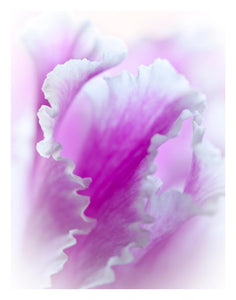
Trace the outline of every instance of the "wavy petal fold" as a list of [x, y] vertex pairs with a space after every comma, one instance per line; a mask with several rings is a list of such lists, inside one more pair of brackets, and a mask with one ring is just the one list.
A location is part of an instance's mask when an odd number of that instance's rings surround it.
[[[144, 247], [150, 239], [150, 232], [141, 226], [153, 221], [151, 217], [145, 213], [145, 205], [157, 190], [160, 184], [158, 179], [153, 181], [150, 177], [155, 170], [153, 163], [158, 147], [167, 140], [176, 136], [181, 128], [182, 120], [189, 117], [202, 112], [205, 106], [205, 96], [191, 89], [184, 77], [177, 73], [166, 60], [158, 60], [148, 67], [141, 66], [137, 78], [126, 71], [114, 78], [96, 78], [87, 85], [84, 89], [96, 109], [93, 116], [87, 138], [82, 151], [76, 165], [75, 174], [83, 177], [92, 177], [92, 182], [88, 189], [84, 190], [83, 194], [90, 197], [90, 204], [84, 214], [97, 220], [95, 228], [86, 236], [78, 236], [76, 245], [66, 250], [69, 259], [64, 266], [63, 271], [53, 276], [53, 287], [77, 288], [93, 287], [113, 281], [114, 277], [111, 267], [133, 259], [128, 249], [132, 247]], [[104, 92], [99, 94], [99, 84]], [[129, 253], [127, 257], [121, 253]]]
[[63, 65], [58, 65], [47, 77], [43, 86], [45, 97], [49, 102], [51, 107], [43, 105], [38, 114], [40, 123], [44, 136], [44, 140], [37, 144], [37, 148], [41, 155], [47, 157], [48, 159], [41, 158], [37, 160], [37, 164], [32, 173], [31, 184], [30, 190], [34, 191], [33, 195], [29, 195], [29, 215], [26, 226], [24, 242], [22, 248], [23, 255], [27, 263], [24, 271], [22, 271], [32, 287], [50, 287], [51, 283], [50, 276], [62, 269], [62, 267], [66, 260], [64, 249], [74, 244], [76, 240], [73, 235], [88, 233], [94, 225], [94, 221], [84, 215], [84, 211], [89, 203], [89, 197], [78, 195], [77, 191], [88, 187], [91, 179], [87, 178], [82, 178], [73, 174], [74, 164], [70, 159], [63, 158], [60, 154], [62, 147], [55, 139], [57, 129], [67, 110], [76, 95], [85, 83], [93, 77], [120, 62], [124, 57], [126, 49], [123, 43], [115, 39], [108, 39], [111, 43], [111, 47], [106, 47], [106, 51], [102, 53], [101, 61], [91, 62], [87, 60], [70, 60]]

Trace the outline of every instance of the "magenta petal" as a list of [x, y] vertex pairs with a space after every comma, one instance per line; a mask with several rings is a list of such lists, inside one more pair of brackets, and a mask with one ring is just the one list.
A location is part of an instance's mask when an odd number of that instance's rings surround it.
[[[43, 88], [46, 97], [52, 107], [42, 106], [39, 113], [40, 124], [43, 130], [44, 136], [44, 140], [38, 144], [39, 153], [49, 158], [48, 161], [42, 158], [38, 160], [35, 168], [32, 173], [31, 184], [29, 193], [28, 216], [22, 249], [24, 260], [26, 260], [25, 267], [22, 271], [26, 278], [26, 284], [32, 287], [50, 287], [50, 276], [61, 269], [66, 260], [64, 249], [74, 244], [76, 240], [73, 235], [78, 234], [86, 234], [95, 223], [84, 215], [84, 211], [89, 202], [89, 197], [78, 195], [75, 191], [87, 188], [91, 180], [87, 178], [83, 179], [72, 174], [74, 167], [74, 163], [70, 160], [61, 157], [60, 154], [62, 147], [55, 139], [57, 129], [67, 110], [76, 95], [84, 84], [94, 76], [117, 63], [123, 58], [126, 50], [123, 44], [114, 39], [110, 48], [104, 53], [101, 61], [91, 62], [87, 60], [71, 60], [63, 65], [59, 65], [50, 73], [45, 81]], [[112, 50], [114, 43], [116, 49]], [[31, 190], [35, 192], [31, 196]]]
[[146, 203], [153, 195], [157, 186], [150, 188], [148, 177], [154, 171], [153, 164], [157, 147], [168, 139], [176, 136], [181, 128], [182, 120], [203, 110], [205, 105], [205, 97], [199, 93], [191, 90], [186, 80], [174, 70], [167, 61], [158, 60], [149, 67], [141, 67], [139, 75], [135, 77], [125, 72], [115, 78], [108, 78], [101, 82], [102, 88], [106, 90], [101, 97], [95, 88], [99, 83], [96, 78], [85, 89], [97, 109], [81, 155], [76, 165], [75, 174], [84, 177], [92, 177], [91, 186], [83, 192], [90, 197], [90, 204], [85, 213], [90, 217], [96, 218], [97, 222], [96, 227], [86, 236], [78, 236], [76, 245], [66, 250], [68, 259], [62, 271], [53, 277], [53, 287], [80, 288], [93, 287], [110, 282], [114, 280], [114, 274], [111, 267], [118, 264], [124, 264], [131, 261], [132, 257], [129, 251], [129, 247], [142, 247], [146, 245], [149, 239], [149, 233], [139, 226], [152, 221], [145, 212], [144, 208]]
[[144, 38], [140, 40], [129, 50], [129, 53], [124, 62], [111, 71], [116, 73], [120, 70], [126, 69], [132, 73], [136, 74], [138, 66], [141, 64], [149, 65], [155, 58], [167, 59], [177, 71], [184, 75], [189, 81], [191, 86], [206, 94], [208, 103], [204, 118], [206, 126], [206, 135], [208, 139], [224, 153], [225, 144], [224, 139], [224, 98], [225, 82], [224, 84], [225, 68], [224, 49], [221, 36], [213, 28], [205, 30], [181, 31], [171, 36], [162, 38], [150, 39]]
[[107, 69], [117, 64], [123, 59], [126, 52], [124, 45], [117, 40], [110, 41], [117, 45], [117, 53], [113, 53], [111, 49], [103, 54], [103, 60], [91, 62], [86, 59], [82, 60], [71, 60], [62, 65], [58, 65], [52, 72], [48, 74], [43, 86], [45, 97], [50, 103], [51, 107], [43, 105], [40, 109], [38, 115], [40, 124], [44, 134], [44, 140], [38, 143], [37, 149], [42, 156], [49, 157], [59, 145], [55, 141], [55, 137], [57, 130], [69, 107], [80, 90], [87, 81]]
[[[178, 272], [170, 268], [171, 259], [165, 253], [166, 245], [171, 244], [174, 239], [175, 247], [170, 246], [168, 255], [170, 256], [173, 250], [173, 257], [181, 257], [181, 253], [175, 254], [176, 245], [183, 244], [185, 251], [190, 248], [189, 239], [181, 232], [176, 236], [171, 234], [178, 232], [185, 223], [183, 232], [187, 231], [189, 235], [196, 235], [196, 231], [199, 231], [198, 235], [205, 235], [201, 230], [208, 230], [204, 226], [205, 219], [200, 217], [208, 214], [213, 215], [219, 206], [215, 205], [224, 194], [224, 161], [219, 150], [214, 147], [207, 141], [203, 140], [204, 128], [199, 125], [200, 119], [196, 118], [193, 122], [193, 141], [192, 145], [193, 151], [192, 167], [189, 173], [183, 192], [172, 190], [168, 190], [163, 193], [158, 192], [158, 194], [152, 198], [146, 209], [149, 214], [155, 217], [155, 221], [151, 224], [144, 227], [150, 230], [152, 238], [150, 242], [145, 249], [133, 249], [134, 260], [131, 265], [116, 267], [116, 273], [118, 277], [118, 282], [106, 287], [118, 288], [122, 286], [124, 288], [147, 287], [164, 288], [170, 284], [161, 278], [162, 273], [173, 278], [173, 273]], [[157, 278], [152, 277], [150, 281], [146, 278], [139, 275], [148, 272], [156, 274]], [[194, 222], [185, 222], [197, 215], [198, 217]], [[185, 275], [178, 271], [180, 278]], [[208, 219], [208, 226], [212, 220]], [[191, 265], [191, 260], [187, 264]], [[199, 284], [193, 282], [190, 284]], [[214, 226], [214, 219], [212, 219], [213, 224]]]
[[141, 255], [147, 253], [161, 241], [170, 236], [171, 233], [175, 231], [186, 221], [192, 217], [198, 215], [212, 214], [215, 213], [217, 208], [216, 203], [220, 197], [224, 195], [224, 160], [221, 155], [220, 150], [211, 145], [209, 142], [203, 139], [204, 129], [200, 124], [201, 120], [200, 116], [197, 116], [193, 121], [193, 139], [192, 146], [193, 150], [192, 161], [192, 166], [187, 177], [185, 186], [181, 192], [179, 192], [172, 190], [168, 190], [162, 193], [159, 192], [156, 198], [154, 197], [147, 208], [149, 214], [155, 217], [155, 221], [149, 226], [152, 233], [152, 241], [146, 250], [137, 254]]
[[[99, 61], [103, 60], [103, 55], [111, 55], [108, 53], [113, 53], [121, 50], [121, 44], [123, 48], [121, 52], [126, 52], [124, 45], [119, 41], [114, 38], [103, 36], [92, 26], [90, 22], [86, 21], [82, 23], [78, 21], [78, 16], [69, 13], [59, 12], [53, 13], [47, 12], [40, 15], [29, 21], [25, 30], [24, 39], [27, 48], [32, 57], [34, 63], [35, 69], [37, 89], [36, 101], [34, 104], [36, 112], [42, 105], [47, 103], [41, 89], [47, 74], [53, 70], [58, 64], [62, 64], [71, 59], [83, 59], [85, 58], [92, 61]], [[42, 138], [42, 133], [37, 119], [36, 130], [35, 143], [39, 142]]]
[[[103, 79], [99, 74], [121, 62], [126, 51], [124, 45], [115, 39], [100, 38], [87, 23], [79, 27], [73, 25], [70, 21], [59, 14], [59, 21], [43, 24], [41, 20], [37, 30], [33, 29], [27, 43], [34, 59], [40, 88], [48, 72], [43, 88], [44, 95], [51, 106], [43, 105], [38, 113], [41, 129], [37, 123], [37, 133], [34, 142], [40, 140], [43, 132], [44, 138], [36, 147], [42, 157], [37, 157], [34, 161], [26, 199], [26, 221], [23, 240], [19, 248], [19, 256], [22, 262], [18, 269], [23, 280], [21, 286], [41, 288], [92, 288], [111, 283], [110, 287], [116, 287], [116, 278], [121, 287], [133, 287], [137, 272], [149, 272], [155, 264], [156, 269], [163, 261], [159, 256], [165, 243], [170, 241], [177, 230], [193, 216], [213, 213], [215, 208], [214, 203], [224, 192], [224, 163], [218, 151], [212, 146], [203, 140], [203, 129], [200, 125], [200, 115], [205, 107], [205, 97], [197, 91], [193, 91], [184, 77], [177, 73], [166, 60], [157, 60], [149, 67], [141, 66], [137, 77], [125, 72], [116, 77]], [[188, 155], [178, 165], [184, 164], [177, 176], [164, 177], [167, 188], [161, 190], [161, 172], [155, 173], [158, 149], [170, 139], [174, 142], [181, 129], [183, 121], [193, 116], [194, 134], [192, 148], [189, 147]], [[175, 66], [176, 70], [185, 70], [183, 63], [187, 60], [194, 61], [201, 67], [201, 59], [193, 59], [191, 50], [188, 56], [182, 55]], [[161, 55], [166, 55], [170, 49], [169, 57], [177, 52], [170, 41], [160, 46]], [[185, 164], [193, 150], [192, 165], [183, 189], [181, 189], [190, 163]], [[156, 48], [153, 44], [145, 57], [153, 61], [152, 55], [156, 58]], [[46, 103], [43, 94], [38, 91], [36, 107]], [[205, 80], [200, 67], [200, 85], [209, 82]], [[178, 146], [174, 143], [169, 146], [180, 149], [187, 145], [180, 142]], [[175, 152], [166, 147], [166, 159]], [[172, 163], [171, 159], [167, 165], [163, 159], [163, 166], [167, 169]], [[145, 286], [140, 275], [138, 287]], [[173, 189], [173, 185], [181, 183], [178, 191]], [[176, 250], [174, 246], [167, 254], [172, 257], [171, 252]], [[214, 64], [217, 57], [213, 57], [209, 64]], [[23, 208], [19, 206], [13, 211], [16, 217], [18, 207]], [[190, 75], [191, 85], [195, 78]], [[199, 87], [197, 80], [195, 86]]]
[[[189, 244], [193, 242], [188, 236], [192, 236], [200, 243], [205, 243], [199, 236], [204, 236], [209, 228], [204, 226], [207, 220], [207, 226], [215, 226], [214, 219], [208, 219], [201, 217], [207, 214], [214, 215], [218, 207], [216, 204], [224, 193], [224, 160], [221, 156], [220, 151], [202, 139], [204, 130], [199, 124], [198, 117], [193, 122], [194, 127], [192, 148], [193, 152], [192, 167], [189, 173], [185, 187], [182, 191], [168, 190], [162, 193], [161, 190], [151, 198], [146, 210], [149, 215], [153, 216], [155, 221], [143, 227], [151, 232], [151, 239], [149, 244], [143, 249], [136, 248], [132, 249], [132, 254], [134, 258], [130, 264], [126, 266], [116, 266], [115, 271], [118, 281], [108, 285], [102, 287], [104, 288], [161, 288], [170, 287], [169, 278], [174, 279], [173, 287], [182, 287], [185, 274], [180, 270], [175, 270], [172, 266], [172, 255], [176, 259], [183, 259], [180, 249], [194, 256], [193, 246]], [[194, 286], [200, 284], [204, 285], [204, 281], [200, 281], [198, 277], [195, 282], [190, 280], [189, 284]], [[196, 270], [198, 268], [190, 260], [183, 263], [184, 267], [193, 265]], [[176, 279], [177, 273], [180, 278], [179, 283]], [[190, 221], [194, 216], [199, 216], [194, 220]]]
[[24, 265], [21, 269], [21, 275], [25, 277], [25, 283], [27, 287], [40, 288], [50, 287], [51, 283], [50, 276], [60, 270], [67, 259], [62, 250], [74, 244], [75, 242], [74, 234], [87, 234], [94, 224], [94, 221], [84, 216], [84, 211], [89, 202], [88, 197], [78, 195], [76, 191], [87, 187], [90, 181], [89, 179], [84, 179], [71, 175], [74, 168], [72, 161], [62, 159], [59, 154], [60, 150], [54, 152], [53, 157], [46, 161], [41, 159], [35, 176], [37, 180], [31, 188], [35, 191], [31, 196], [28, 204], [30, 208], [25, 229], [24, 238], [22, 248]]

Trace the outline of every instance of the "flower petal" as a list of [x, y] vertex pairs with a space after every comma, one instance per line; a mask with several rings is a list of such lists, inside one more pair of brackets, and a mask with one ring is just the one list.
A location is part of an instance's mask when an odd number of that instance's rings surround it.
[[43, 86], [45, 97], [50, 103], [51, 107], [43, 105], [40, 109], [38, 115], [40, 124], [44, 134], [44, 140], [38, 143], [37, 149], [40, 154], [45, 157], [49, 157], [59, 145], [55, 141], [55, 135], [61, 121], [65, 115], [67, 110], [80, 90], [86, 82], [95, 76], [118, 63], [123, 59], [126, 52], [125, 46], [116, 39], [110, 41], [117, 46], [115, 47], [116, 54], [109, 49], [103, 55], [102, 61], [97, 61], [91, 62], [86, 59], [80, 60], [71, 60], [62, 65], [58, 65], [52, 72], [48, 74]]
[[[131, 250], [134, 257], [131, 264], [127, 266], [116, 266], [115, 271], [119, 279], [118, 282], [104, 287], [107, 288], [118, 288], [122, 286], [123, 288], [148, 287], [165, 288], [165, 286], [170, 287], [169, 283], [162, 280], [161, 275], [173, 277], [168, 270], [171, 261], [165, 253], [166, 249], [166, 245], [172, 245], [174, 240], [174, 246], [167, 246], [169, 257], [173, 251], [173, 257], [181, 257], [181, 252], [175, 253], [176, 249], [180, 248], [185, 251], [190, 248], [190, 242], [186, 235], [194, 235], [199, 241], [199, 235], [208, 234], [208, 227], [206, 227], [206, 220], [200, 216], [209, 215], [214, 216], [217, 212], [218, 206], [216, 204], [224, 194], [224, 161], [219, 150], [210, 145], [208, 141], [202, 140], [204, 131], [203, 127], [199, 125], [200, 121], [199, 115], [193, 121], [193, 141], [192, 145], [193, 149], [192, 167], [190, 171], [183, 191], [168, 190], [161, 193], [161, 189], [154, 195], [146, 208], [148, 214], [153, 216], [156, 220], [151, 224], [147, 224], [144, 228], [149, 229], [152, 237], [150, 242], [145, 249], [141, 249], [135, 248]], [[156, 274], [156, 280], [149, 281], [141, 276], [144, 272], [148, 272]], [[207, 226], [212, 226], [210, 222], [215, 222], [213, 218], [207, 222]], [[193, 216], [199, 216], [192, 221], [191, 223], [190, 220]], [[178, 243], [184, 245], [184, 249], [178, 246]], [[185, 275], [179, 271], [180, 278]], [[198, 284], [197, 281], [189, 284]], [[191, 265], [191, 259], [187, 264]], [[184, 229], [181, 234], [180, 228]], [[164, 256], [163, 260], [159, 259]], [[202, 281], [201, 284], [206, 284]]]
[[[36, 98], [35, 109], [37, 112], [42, 105], [47, 103], [41, 89], [47, 74], [53, 70], [58, 64], [62, 64], [71, 59], [83, 59], [85, 58], [94, 61], [101, 61], [104, 55], [118, 51], [126, 52], [125, 46], [118, 40], [112, 37], [102, 36], [92, 25], [89, 21], [84, 21], [80, 23], [76, 15], [62, 12], [46, 12], [34, 18], [28, 22], [24, 35], [24, 41], [28, 50], [32, 57], [35, 65], [37, 85], [37, 93]], [[42, 133], [37, 119], [36, 122], [36, 139], [35, 143], [39, 142], [42, 138]]]
[[143, 64], [147, 65], [153, 62], [155, 58], [167, 59], [173, 65], [176, 70], [185, 76], [189, 81], [191, 86], [206, 94], [208, 102], [204, 117], [207, 138], [224, 153], [225, 144], [224, 123], [224, 102], [225, 82], [224, 84], [225, 73], [224, 44], [221, 33], [209, 28], [196, 28], [189, 31], [181, 31], [165, 37], [161, 37], [157, 34], [156, 38], [152, 39], [143, 38], [136, 42], [130, 50], [128, 55], [122, 64], [111, 70], [112, 74], [116, 74], [121, 70], [125, 69], [132, 73], [136, 74], [139, 65]]
[[185, 186], [184, 192], [193, 196], [195, 202], [200, 205], [203, 205], [224, 195], [225, 182], [224, 181], [224, 159], [221, 154], [220, 150], [215, 147], [208, 141], [203, 139], [204, 131], [204, 127], [200, 126], [198, 121], [193, 122], [194, 127], [193, 146], [194, 153], [193, 151], [192, 167]]
[[[29, 193], [29, 213], [25, 230], [25, 237], [22, 248], [22, 252], [26, 262], [24, 271], [26, 279], [26, 284], [36, 287], [50, 287], [50, 276], [60, 270], [66, 260], [66, 256], [63, 250], [75, 243], [74, 234], [86, 234], [95, 223], [84, 215], [84, 211], [89, 202], [88, 197], [79, 195], [75, 191], [86, 188], [90, 182], [90, 178], [82, 178], [72, 174], [74, 167], [74, 163], [70, 160], [61, 157], [60, 154], [62, 147], [59, 143], [55, 142], [56, 131], [60, 121], [76, 95], [85, 82], [101, 72], [119, 62], [124, 57], [125, 49], [123, 43], [119, 43], [117, 39], [112, 42], [117, 46], [115, 52], [108, 48], [108, 52], [104, 53], [102, 61], [91, 62], [87, 60], [70, 60], [62, 66], [58, 65], [48, 76], [43, 87], [45, 95], [52, 107], [44, 106], [40, 109], [39, 116], [45, 139], [37, 145], [41, 155], [49, 157], [48, 161], [42, 158], [38, 159], [36, 167], [32, 172], [32, 178]], [[35, 192], [31, 196], [31, 190]]]
[[217, 210], [216, 202], [224, 195], [224, 159], [222, 158], [220, 150], [211, 145], [208, 141], [203, 140], [204, 128], [200, 125], [201, 121], [201, 117], [196, 115], [193, 121], [193, 139], [192, 146], [193, 150], [192, 161], [192, 166], [183, 188], [181, 192], [170, 189], [161, 193], [161, 189], [157, 194], [150, 202], [147, 208], [149, 214], [155, 217], [155, 221], [149, 226], [152, 233], [152, 242], [149, 247], [152, 248], [176, 230], [186, 221], [192, 217], [198, 215], [202, 215], [215, 214]]
[[205, 106], [205, 97], [199, 93], [191, 90], [186, 80], [174, 70], [167, 61], [157, 60], [151, 67], [140, 67], [139, 75], [135, 77], [125, 72], [115, 78], [106, 78], [103, 82], [102, 89], [107, 88], [100, 98], [97, 89], [93, 88], [97, 79], [87, 85], [84, 91], [88, 93], [97, 110], [94, 116], [82, 153], [76, 164], [75, 174], [82, 177], [91, 177], [93, 181], [90, 186], [83, 194], [89, 196], [91, 201], [89, 206], [86, 210], [86, 215], [97, 219], [97, 226], [87, 236], [78, 236], [76, 245], [66, 250], [68, 259], [62, 271], [53, 277], [53, 287], [79, 288], [92, 287], [115, 280], [111, 267], [117, 264], [122, 264], [131, 260], [128, 248], [133, 247], [142, 247], [148, 243], [149, 233], [139, 226], [151, 221], [150, 217], [146, 215], [144, 210], [147, 199], [152, 196], [146, 181], [147, 177], [153, 172], [153, 160], [156, 154], [157, 147], [168, 139], [176, 136], [181, 128], [182, 120], [203, 110]]

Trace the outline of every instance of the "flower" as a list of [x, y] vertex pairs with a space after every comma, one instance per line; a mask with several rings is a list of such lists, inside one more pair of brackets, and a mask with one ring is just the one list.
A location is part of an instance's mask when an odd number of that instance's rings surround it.
[[[34, 61], [36, 82], [33, 114], [38, 111], [39, 124], [35, 117], [33, 137], [29, 145], [31, 153], [23, 194], [18, 197], [23, 205], [22, 227], [19, 233], [20, 239], [16, 241], [17, 263], [22, 262], [17, 268], [24, 276], [26, 286], [41, 288], [83, 288], [112, 287], [127, 287], [125, 281], [132, 274], [133, 282], [129, 281], [128, 287], [132, 287], [136, 279], [136, 272], [150, 272], [152, 263], [160, 253], [163, 243], [168, 243], [180, 227], [190, 222], [193, 217], [211, 214], [214, 210], [214, 201], [223, 194], [224, 186], [222, 175], [224, 165], [220, 151], [203, 138], [202, 115], [206, 105], [206, 97], [198, 91], [191, 88], [189, 82], [165, 59], [156, 58], [149, 66], [140, 65], [136, 76], [126, 71], [114, 76], [109, 76], [109, 69], [119, 64], [125, 57], [127, 50], [122, 41], [109, 37], [102, 37], [86, 22], [79, 27], [74, 26], [72, 21], [59, 14], [55, 23], [53, 18], [41, 17], [28, 29], [25, 41]], [[183, 156], [175, 174], [176, 163], [180, 162], [175, 152], [180, 152]], [[186, 137], [177, 138], [181, 131], [184, 122]], [[167, 144], [160, 161], [158, 152]], [[18, 175], [25, 166], [19, 166]], [[155, 162], [162, 167], [157, 171]], [[193, 127], [188, 123], [187, 118], [192, 121]], [[37, 143], [37, 152], [34, 150]]]

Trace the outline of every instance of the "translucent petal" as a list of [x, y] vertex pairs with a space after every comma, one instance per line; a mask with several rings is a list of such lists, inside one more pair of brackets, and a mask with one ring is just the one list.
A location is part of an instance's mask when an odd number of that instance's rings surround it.
[[27, 284], [34, 287], [50, 287], [50, 276], [61, 269], [66, 260], [66, 256], [62, 251], [76, 242], [73, 234], [85, 234], [90, 230], [94, 223], [91, 219], [85, 217], [84, 211], [89, 202], [88, 197], [79, 195], [75, 192], [87, 187], [91, 180], [73, 175], [74, 163], [70, 160], [61, 157], [60, 154], [62, 147], [54, 138], [61, 119], [62, 119], [75, 96], [86, 82], [94, 76], [117, 63], [124, 57], [126, 51], [124, 45], [117, 40], [111, 40], [113, 48], [116, 43], [115, 51], [109, 49], [104, 53], [101, 61], [91, 62], [87, 60], [71, 60], [63, 65], [59, 65], [50, 73], [45, 81], [43, 88], [46, 97], [51, 105], [51, 107], [43, 105], [39, 112], [39, 117], [44, 136], [44, 140], [38, 144], [40, 154], [46, 156], [48, 160], [40, 158], [32, 172], [32, 176], [28, 193], [28, 204], [29, 210], [22, 249], [23, 256], [26, 262], [25, 267], [22, 271], [25, 275]]
[[[86, 86], [83, 92], [88, 94], [96, 109], [88, 135], [85, 141], [83, 150], [76, 164], [75, 174], [84, 177], [92, 177], [92, 182], [89, 188], [82, 193], [89, 196], [91, 202], [85, 213], [88, 217], [96, 218], [97, 222], [96, 226], [87, 236], [78, 236], [76, 245], [66, 250], [68, 259], [62, 271], [53, 277], [53, 287], [77, 288], [82, 287], [94, 287], [114, 280], [114, 275], [110, 267], [119, 264], [123, 264], [130, 261], [129, 247], [144, 247], [150, 238], [149, 233], [140, 226], [153, 220], [145, 213], [145, 204], [159, 186], [159, 182], [154, 183], [154, 188], [149, 185], [150, 174], [154, 172], [153, 163], [157, 148], [168, 139], [176, 136], [181, 128], [182, 120], [202, 111], [205, 106], [205, 97], [199, 93], [191, 90], [186, 80], [174, 70], [167, 61], [157, 60], [154, 64], [148, 67], [141, 67], [137, 78], [126, 72], [114, 78], [106, 78], [104, 83], [95, 80]], [[99, 84], [106, 90], [99, 98]]]

